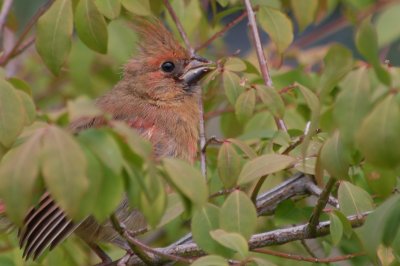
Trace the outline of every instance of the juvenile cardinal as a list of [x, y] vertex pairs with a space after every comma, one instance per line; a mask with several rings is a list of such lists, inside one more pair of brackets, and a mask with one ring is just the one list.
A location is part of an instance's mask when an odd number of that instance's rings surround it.
[[[97, 106], [117, 120], [122, 120], [152, 142], [154, 149], [154, 154], [158, 157], [168, 156], [181, 158], [193, 162], [196, 156], [197, 150], [199, 112], [198, 107], [199, 87], [196, 83], [212, 68], [210, 62], [203, 58], [191, 54], [179, 44], [162, 24], [158, 21], [141, 20], [135, 27], [139, 36], [139, 54], [126, 64], [122, 80], [110, 91], [96, 101]], [[36, 259], [48, 248], [52, 249], [67, 237], [74, 232], [90, 245], [103, 261], [108, 259], [105, 253], [100, 250], [96, 243], [104, 241], [113, 243], [122, 247], [126, 247], [126, 243], [118, 235], [109, 221], [99, 225], [93, 217], [77, 223], [68, 218], [52, 199], [50, 195], [44, 194], [38, 206], [29, 212], [19, 233], [20, 245], [24, 250], [23, 257]], [[125, 199], [116, 210], [118, 219], [129, 229], [133, 231], [145, 227], [144, 217], [137, 211], [130, 209]], [[103, 126], [106, 122], [101, 118], [86, 118], [71, 123], [70, 127], [74, 132], [78, 132], [86, 128]]]

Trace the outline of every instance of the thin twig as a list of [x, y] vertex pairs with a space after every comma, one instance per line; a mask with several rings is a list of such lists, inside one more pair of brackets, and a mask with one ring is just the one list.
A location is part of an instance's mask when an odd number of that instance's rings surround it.
[[311, 237], [315, 237], [320, 217], [329, 199], [330, 193], [336, 183], [336, 178], [332, 177], [330, 177], [318, 200], [316, 205], [313, 210], [307, 229], [308, 232]]
[[224, 143], [224, 140], [219, 139], [215, 136], [213, 136], [209, 138], [203, 146], [202, 152], [205, 152], [207, 148], [210, 144], [220, 144]]
[[239, 189], [236, 187], [234, 188], [220, 190], [210, 195], [209, 196], [208, 198], [210, 199], [220, 196], [229, 194]]
[[308, 244], [307, 244], [305, 239], [300, 240], [301, 243], [304, 248], [309, 255], [314, 258], [317, 258], [317, 256], [311, 249]]
[[235, 111], [233, 107], [228, 107], [226, 108], [220, 109], [212, 111], [205, 113], [204, 118], [207, 120], [220, 115], [226, 113], [231, 113]]
[[[248, 15], [249, 24], [254, 42], [255, 47], [260, 68], [264, 81], [265, 85], [270, 88], [272, 88], [273, 84], [268, 67], [267, 61], [266, 60], [258, 30], [253, 9], [251, 5], [250, 0], [244, 0], [246, 8]], [[278, 129], [286, 132], [287, 128], [283, 120], [277, 117], [274, 118], [274, 119]]]
[[221, 30], [217, 32], [213, 35], [206, 41], [202, 44], [196, 47], [195, 50], [196, 52], [210, 45], [216, 39], [221, 36], [226, 32], [243, 20], [243, 19], [247, 17], [247, 11], [243, 11], [242, 14], [227, 24]]
[[[322, 191], [318, 186], [311, 182], [310, 182], [306, 184], [305, 183], [305, 187], [310, 194], [315, 196], [320, 197]], [[331, 196], [330, 195], [327, 203], [336, 208], [339, 208], [339, 203], [337, 199]]]
[[26, 26], [16, 42], [11, 51], [3, 55], [0, 59], [0, 65], [4, 66], [5, 65], [7, 64], [9, 60], [10, 60], [16, 56], [16, 52], [19, 50], [21, 45], [32, 28], [36, 23], [39, 18], [49, 9], [55, 0], [48, 0], [44, 5], [39, 8], [39, 9], [31, 19]]
[[126, 240], [128, 244], [131, 249], [145, 264], [150, 266], [153, 265], [152, 262], [151, 258], [135, 243], [131, 241], [132, 239], [126, 231], [124, 225], [121, 225], [121, 224], [115, 214], [110, 215], [110, 220], [112, 224], [114, 229], [118, 232], [118, 234]]
[[184, 29], [180, 21], [168, 0], [163, 0], [164, 4], [172, 18], [177, 27], [178, 30], [186, 46], [189, 50], [190, 54], [192, 55], [194, 54], [194, 50], [190, 44], [190, 42]]
[[300, 255], [294, 254], [290, 254], [282, 252], [272, 250], [260, 249], [254, 249], [253, 252], [261, 253], [279, 257], [287, 259], [299, 261], [303, 261], [315, 263], [329, 263], [343, 261], [351, 259], [355, 257], [365, 256], [366, 254], [363, 252], [354, 253], [341, 256], [338, 256], [329, 258], [325, 258], [305, 257]]
[[2, 39], [3, 37], [3, 32], [7, 18], [12, 6], [13, 2], [13, 0], [4, 0], [0, 13], [0, 35]]

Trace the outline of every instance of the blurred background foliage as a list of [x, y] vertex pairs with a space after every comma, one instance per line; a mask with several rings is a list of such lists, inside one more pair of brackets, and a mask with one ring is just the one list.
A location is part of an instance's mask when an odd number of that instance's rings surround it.
[[[400, 159], [400, 111], [399, 90], [400, 0], [252, 0], [274, 86], [267, 89], [258, 69], [258, 60], [248, 32], [244, 4], [238, 0], [172, 0], [171, 4], [181, 22], [193, 46], [199, 49], [199, 54], [218, 63], [219, 67], [202, 82], [207, 134], [225, 140], [222, 145], [210, 145], [207, 150], [208, 179], [206, 184], [197, 168], [177, 160], [165, 160], [160, 164], [151, 160], [150, 145], [122, 123], [114, 123], [111, 129], [92, 129], [74, 137], [64, 129], [69, 122], [81, 116], [92, 116], [100, 113], [91, 101], [111, 88], [121, 79], [124, 65], [135, 53], [137, 38], [130, 25], [134, 16], [153, 16], [161, 18], [180, 41], [179, 34], [173, 21], [160, 0], [56, 0], [49, 9], [48, 1], [15, 0], [1, 30], [3, 49], [0, 58], [0, 196], [5, 203], [7, 217], [17, 224], [21, 222], [25, 213], [37, 200], [46, 187], [70, 216], [78, 219], [92, 213], [100, 222], [107, 218], [117, 205], [124, 191], [128, 194], [131, 205], [141, 209], [152, 228], [140, 240], [155, 246], [165, 246], [192, 230], [196, 243], [208, 253], [218, 255], [194, 263], [201, 265], [227, 265], [226, 257], [258, 265], [292, 265], [294, 261], [247, 251], [246, 241], [254, 232], [263, 232], [307, 222], [316, 203], [310, 199], [287, 200], [278, 205], [273, 216], [257, 217], [252, 200], [252, 194], [270, 189], [298, 171], [313, 175], [321, 187], [330, 176], [341, 180], [333, 192], [341, 204], [338, 209], [328, 208], [320, 220], [331, 220], [331, 234], [308, 242], [309, 251], [298, 241], [271, 248], [282, 252], [329, 257], [366, 251], [367, 256], [353, 258], [342, 265], [399, 264], [398, 210], [400, 202], [397, 192]], [[0, 265], [91, 265], [99, 261], [80, 240], [73, 236], [38, 262], [23, 262], [17, 243], [15, 229], [1, 236]], [[361, 229], [353, 230], [345, 217], [376, 209]], [[208, 39], [242, 15], [242, 20], [224, 35], [203, 46]], [[215, 192], [236, 187], [244, 191], [206, 200]], [[121, 250], [105, 245], [107, 251], [115, 260], [124, 255]], [[21, 35], [24, 48], [20, 53], [12, 50]], [[276, 130], [275, 120], [284, 120], [286, 129]], [[47, 6], [39, 21], [34, 17], [42, 6]], [[212, 219], [210, 227], [205, 226], [204, 218]], [[244, 228], [237, 229], [237, 223], [246, 224]], [[313, 263], [296, 261], [300, 266]], [[262, 186], [254, 192], [255, 183]], [[173, 188], [166, 191], [165, 184]], [[232, 243], [244, 244], [232, 247]]]

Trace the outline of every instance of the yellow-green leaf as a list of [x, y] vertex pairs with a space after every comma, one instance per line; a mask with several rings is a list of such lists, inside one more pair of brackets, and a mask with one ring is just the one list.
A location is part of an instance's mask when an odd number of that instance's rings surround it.
[[302, 31], [310, 24], [314, 21], [316, 12], [318, 8], [318, 0], [291, 0], [291, 5], [296, 19], [299, 25], [300, 31]]
[[21, 132], [24, 125], [26, 119], [25, 112], [20, 100], [18, 93], [9, 83], [4, 80], [0, 80], [0, 143], [6, 147], [10, 146]]
[[282, 54], [289, 46], [293, 40], [293, 26], [291, 21], [286, 14], [282, 13], [280, 10], [265, 6], [262, 6], [258, 12], [257, 17], [260, 24], [263, 29], [267, 32], [269, 36], [276, 45], [279, 53]]
[[244, 192], [237, 190], [230, 194], [225, 201], [221, 207], [220, 212], [220, 217], [219, 219], [221, 228], [229, 232], [234, 232], [238, 233], [244, 237], [245, 239], [249, 239], [254, 232], [256, 228], [257, 217], [257, 213], [254, 205], [248, 196]]
[[238, 184], [241, 185], [251, 182], [263, 176], [283, 170], [294, 164], [297, 160], [294, 158], [289, 156], [277, 154], [266, 154], [251, 160], [245, 164], [239, 176]]
[[281, 96], [279, 94], [274, 88], [267, 87], [263, 85], [258, 85], [256, 86], [257, 94], [263, 103], [264, 103], [274, 116], [281, 118], [284, 116], [285, 112], [285, 106]]
[[195, 260], [191, 265], [192, 266], [227, 266], [229, 265], [227, 260], [220, 256], [214, 255], [207, 255], [209, 256], [200, 257], [200, 258]]
[[178, 159], [169, 158], [165, 158], [163, 161], [164, 169], [165, 169], [172, 184], [176, 187], [178, 191], [196, 205], [202, 206], [207, 200], [208, 196], [208, 191], [205, 179], [201, 174], [199, 170], [190, 165], [186, 162]]
[[45, 139], [41, 153], [42, 167], [42, 174], [45, 180], [46, 186], [50, 193], [65, 211], [72, 217], [78, 214], [80, 201], [88, 188], [88, 180], [86, 174], [86, 170], [87, 164], [85, 154], [72, 136], [63, 130], [55, 126], [48, 126], [45, 130]]
[[346, 150], [340, 137], [340, 133], [336, 131], [333, 136], [330, 137], [324, 144], [321, 150], [320, 155], [320, 160], [322, 167], [328, 171], [331, 176], [338, 178], [343, 179], [348, 177], [349, 164], [348, 159], [348, 155]]
[[399, 136], [400, 128], [400, 107], [395, 95], [390, 94], [388, 96], [375, 106], [371, 113], [367, 116], [359, 129], [357, 136], [357, 144], [362, 153], [366, 158], [367, 161], [378, 166], [383, 167], [392, 168], [400, 165], [400, 140]]
[[73, 13], [71, 0], [57, 0], [52, 5], [48, 11], [38, 20], [36, 38], [36, 48], [48, 68], [56, 75], [58, 75], [61, 67], [65, 61], [71, 49], [71, 38], [73, 30]]
[[121, 7], [121, 5], [120, 0], [96, 0], [95, 3], [97, 7], [102, 14], [109, 19], [114, 19], [118, 17], [120, 13]]
[[238, 119], [242, 123], [249, 119], [253, 113], [255, 108], [256, 100], [255, 91], [252, 89], [242, 93], [237, 99], [236, 103], [235, 104], [235, 112]]
[[244, 89], [240, 84], [240, 80], [239, 76], [235, 73], [230, 71], [224, 71], [222, 77], [223, 81], [223, 85], [225, 93], [229, 102], [233, 105], [235, 104], [237, 99], [239, 96], [244, 90]]
[[91, 49], [100, 53], [107, 53], [108, 36], [107, 25], [103, 16], [99, 11], [96, 6], [93, 0], [80, 0], [76, 8], [75, 13], [75, 24], [78, 36], [82, 41], [87, 46]]
[[360, 215], [364, 212], [373, 210], [373, 202], [371, 197], [365, 190], [346, 181], [341, 181], [338, 191], [338, 197], [340, 209], [343, 214], [347, 216], [352, 215]]
[[226, 232], [226, 231], [219, 229], [216, 230], [211, 232], [210, 231], [210, 236], [217, 241], [222, 245], [233, 250], [238, 253], [241, 259], [245, 259], [248, 255], [249, 249], [247, 242], [243, 237], [243, 236], [237, 233]]
[[121, 0], [121, 4], [130, 12], [137, 15], [144, 16], [148, 16], [152, 14], [151, 11], [150, 4], [149, 0]]
[[236, 182], [240, 173], [242, 165], [241, 158], [236, 151], [230, 142], [225, 142], [221, 147], [218, 154], [218, 170], [219, 176], [221, 180], [226, 188], [230, 188], [236, 186]]
[[224, 69], [229, 70], [227, 71], [241, 72], [243, 71], [247, 68], [245, 63], [240, 59], [235, 57], [232, 57], [228, 58], [224, 65]]

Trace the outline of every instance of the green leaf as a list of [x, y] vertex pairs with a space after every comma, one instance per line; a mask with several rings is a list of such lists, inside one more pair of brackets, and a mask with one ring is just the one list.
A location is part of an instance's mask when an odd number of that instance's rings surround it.
[[224, 65], [224, 69], [230, 71], [238, 72], [242, 72], [246, 70], [246, 64], [240, 59], [236, 57], [229, 57], [225, 63]]
[[239, 76], [235, 73], [228, 71], [224, 71], [222, 76], [223, 80], [223, 85], [228, 101], [233, 105], [235, 105], [236, 101], [240, 94], [244, 91], [244, 86], [243, 88], [240, 84], [240, 80]]
[[242, 167], [241, 158], [237, 153], [235, 149], [230, 142], [224, 142], [219, 151], [218, 156], [218, 173], [221, 180], [225, 188], [231, 188], [235, 186]]
[[79, 134], [79, 140], [97, 156], [102, 163], [104, 165], [110, 169], [115, 175], [119, 175], [121, 173], [123, 162], [123, 157], [117, 143], [113, 137], [104, 129], [89, 129], [85, 130]]
[[353, 230], [352, 226], [347, 218], [344, 214], [337, 210], [334, 210], [333, 212], [337, 218], [338, 217], [340, 219], [342, 226], [344, 235], [347, 237], [351, 237], [352, 233], [353, 235]]
[[272, 41], [277, 45], [278, 53], [282, 54], [289, 46], [293, 40], [293, 26], [291, 20], [287, 16], [287, 15], [276, 9], [269, 7], [264, 6], [259, 9], [257, 17], [261, 27], [267, 32]]
[[337, 45], [332, 45], [324, 59], [325, 67], [318, 85], [321, 103], [325, 98], [332, 90], [337, 83], [350, 71], [353, 66], [353, 60], [351, 51], [344, 47], [340, 45], [336, 44]]
[[80, 216], [84, 217], [89, 214], [94, 216], [98, 222], [103, 222], [117, 208], [121, 201], [124, 190], [124, 184], [121, 176], [115, 174], [115, 172], [108, 168], [106, 164], [102, 165], [98, 156], [97, 157], [86, 147], [85, 152], [88, 165], [87, 170], [87, 174], [89, 182], [89, 189], [85, 194], [80, 206]]
[[120, 0], [96, 0], [95, 3], [100, 12], [106, 17], [111, 20], [116, 18], [119, 16], [121, 8], [121, 5]]
[[237, 139], [229, 138], [231, 139], [227, 139], [227, 142], [233, 143], [236, 146], [245, 154], [249, 157], [247, 158], [253, 159], [257, 157], [257, 155], [252, 148], [242, 141]]
[[78, 36], [82, 41], [85, 45], [91, 49], [100, 53], [107, 53], [108, 36], [107, 25], [103, 16], [99, 11], [95, 5], [94, 1], [90, 0], [80, 0], [76, 8], [75, 13], [75, 24]]
[[151, 9], [150, 6], [150, 1], [148, 0], [121, 0], [121, 4], [130, 12], [137, 15], [143, 16], [147, 16], [152, 15]]
[[42, 143], [42, 138], [44, 134], [44, 129], [38, 129], [32, 133], [29, 137], [25, 138], [23, 143], [11, 149], [2, 159], [0, 165], [0, 189], [1, 199], [6, 203], [8, 217], [12, 219], [12, 221], [20, 225], [22, 222], [28, 210], [32, 205], [35, 194], [38, 193], [38, 179], [40, 163], [40, 147]]
[[31, 97], [26, 93], [20, 90], [17, 90], [16, 92], [20, 100], [21, 105], [23, 110], [24, 116], [24, 123], [25, 125], [29, 125], [33, 123], [35, 121], [36, 115], [36, 109], [33, 101]]
[[348, 154], [343, 145], [342, 141], [338, 132], [337, 131], [326, 141], [321, 149], [320, 156], [320, 161], [324, 169], [328, 171], [330, 175], [336, 178], [343, 179], [348, 177], [349, 164], [348, 159]]
[[329, 214], [330, 220], [330, 233], [332, 240], [333, 245], [337, 246], [341, 239], [342, 239], [343, 233], [343, 225], [340, 219], [332, 212]]
[[249, 248], [247, 242], [243, 237], [243, 236], [237, 233], [226, 232], [226, 231], [219, 229], [216, 230], [209, 233], [212, 237], [214, 239], [224, 246], [233, 250], [238, 253], [241, 259], [245, 259], [248, 256], [249, 252]]
[[219, 228], [219, 221], [220, 209], [214, 205], [210, 204], [206, 204], [203, 208], [197, 210], [194, 214], [191, 223], [192, 232], [194, 241], [207, 253], [219, 254], [225, 256], [230, 257], [233, 253], [228, 249], [227, 249], [217, 242], [211, 237], [210, 232]]
[[318, 8], [318, 0], [300, 0], [302, 1], [295, 0], [291, 0], [291, 5], [296, 19], [299, 25], [300, 31], [302, 31], [310, 24], [314, 21], [316, 12]]
[[342, 91], [338, 94], [333, 113], [334, 117], [338, 124], [340, 131], [341, 138], [346, 145], [353, 145], [355, 134], [359, 128], [364, 118], [368, 113], [372, 106], [371, 100], [368, 96], [371, 94], [371, 90], [367, 70], [364, 68], [360, 68], [348, 74], [344, 81], [340, 85]]
[[66, 59], [71, 49], [71, 38], [73, 31], [73, 17], [72, 4], [70, 0], [57, 0], [52, 5], [48, 11], [37, 21], [36, 46], [37, 50], [47, 67], [51, 70], [53, 74], [58, 75], [62, 66]]
[[257, 85], [256, 87], [257, 93], [261, 100], [268, 108], [274, 116], [281, 118], [283, 118], [283, 117], [285, 113], [285, 106], [281, 96], [279, 94], [274, 88], [270, 88], [262, 85]]
[[[369, 214], [363, 227], [359, 231], [359, 235], [365, 249], [371, 256], [376, 254], [378, 247], [382, 241], [386, 232], [386, 234], [391, 233], [395, 238], [398, 228], [390, 228], [391, 230], [386, 231], [387, 229], [386, 227], [388, 222], [391, 218], [396, 216], [400, 213], [399, 206], [400, 200], [399, 195], [395, 195], [386, 201], [373, 212]], [[396, 227], [398, 227], [398, 220], [396, 223]], [[396, 231], [391, 231], [394, 229]], [[395, 216], [391, 215], [395, 214]]]
[[385, 168], [393, 168], [400, 165], [400, 140], [399, 136], [400, 128], [400, 107], [395, 95], [390, 94], [384, 99], [376, 105], [372, 111], [366, 118], [359, 129], [357, 136], [357, 144], [362, 153], [366, 158], [367, 161], [377, 166]]
[[345, 181], [341, 181], [338, 191], [338, 197], [340, 209], [343, 214], [347, 216], [352, 215], [360, 215], [364, 212], [369, 211], [373, 209], [373, 202], [371, 196], [365, 191], [359, 187]]
[[245, 122], [250, 118], [254, 111], [256, 102], [255, 91], [252, 89], [242, 93], [237, 99], [236, 103], [235, 104], [235, 112], [237, 117], [240, 122]]
[[380, 197], [386, 197], [390, 196], [393, 192], [397, 184], [397, 175], [395, 170], [390, 168], [388, 169], [376, 167], [366, 163], [362, 166], [364, 174], [366, 180], [373, 193]]
[[182, 195], [186, 197], [192, 202], [196, 205], [202, 206], [207, 200], [208, 198], [208, 191], [205, 179], [201, 174], [199, 170], [190, 165], [186, 162], [178, 159], [169, 158], [165, 158], [163, 161], [164, 168], [168, 175], [170, 181]]
[[28, 83], [25, 81], [24, 80], [13, 77], [8, 79], [8, 82], [12, 84], [14, 88], [19, 89], [17, 90], [23, 91], [30, 96], [32, 96], [32, 90]]
[[48, 126], [46, 129], [44, 138], [47, 139], [43, 143], [41, 159], [42, 165], [42, 173], [48, 190], [58, 203], [71, 217], [75, 217], [79, 209], [79, 205], [82, 198], [88, 187], [88, 179], [86, 175], [87, 164], [85, 154], [71, 135], [55, 126]]
[[245, 164], [239, 176], [238, 185], [242, 185], [253, 181], [263, 176], [283, 170], [289, 167], [296, 162], [295, 158], [289, 156], [277, 154], [266, 154], [251, 160]]
[[201, 258], [194, 260], [196, 261], [192, 263], [191, 266], [227, 266], [229, 265], [227, 261], [227, 260], [220, 256], [214, 255], [207, 255], [209, 256], [199, 257]]
[[14, 141], [21, 132], [24, 125], [26, 119], [24, 110], [19, 97], [18, 93], [9, 83], [5, 81], [0, 79], [0, 143], [6, 147], [10, 147]]
[[393, 21], [395, 21], [399, 18], [400, 14], [400, 4], [390, 5], [390, 7], [386, 9], [377, 16], [376, 23], [376, 29], [378, 37], [379, 47], [383, 47], [399, 39], [400, 37], [400, 27], [393, 27]]
[[379, 60], [379, 50], [378, 45], [377, 34], [375, 29], [370, 23], [367, 18], [361, 25], [356, 34], [356, 46], [359, 51], [373, 66], [377, 76], [381, 82], [390, 87], [391, 82], [391, 78], [387, 70], [383, 68]]
[[[167, 206], [163, 216], [160, 222], [157, 227], [160, 228], [166, 224], [167, 224], [176, 218], [183, 213], [184, 209], [183, 205], [177, 193], [168, 193], [167, 198]], [[193, 222], [193, 217], [192, 220]]]
[[236, 190], [229, 195], [221, 207], [220, 212], [220, 227], [225, 230], [229, 232], [235, 232], [241, 234], [245, 239], [249, 239], [254, 232], [256, 228], [257, 217], [257, 213], [253, 203], [250, 199], [244, 192]]

